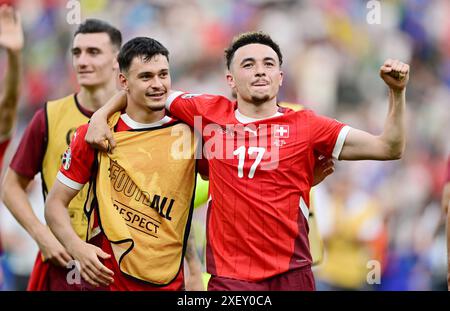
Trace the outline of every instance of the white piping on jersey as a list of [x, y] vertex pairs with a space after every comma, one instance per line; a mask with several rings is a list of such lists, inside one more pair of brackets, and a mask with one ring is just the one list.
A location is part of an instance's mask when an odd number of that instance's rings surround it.
[[303, 215], [308, 222], [309, 214], [309, 209], [301, 196], [300, 195], [299, 206], [301, 210]]
[[260, 118], [252, 118], [244, 115], [238, 110], [240, 109], [236, 109], [235, 112], [235, 118], [241, 123], [245, 124], [254, 122], [268, 119], [276, 117], [283, 115], [284, 114], [277, 111], [274, 115], [268, 117]]
[[350, 126], [344, 126], [339, 133], [338, 137], [337, 139], [332, 153], [332, 157], [336, 159], [338, 159], [341, 152], [348, 133], [351, 128]]
[[185, 93], [180, 91], [179, 91], [175, 91], [169, 95], [166, 101], [165, 106], [166, 110], [170, 111], [170, 107], [173, 101], [179, 96]]
[[64, 174], [59, 171], [57, 175], [57, 179], [62, 183], [68, 187], [75, 190], [80, 190], [83, 188], [84, 184], [81, 184], [74, 181], [65, 176]]
[[161, 119], [155, 122], [146, 124], [144, 123], [140, 123], [136, 121], [133, 120], [129, 115], [125, 113], [120, 116], [123, 122], [132, 129], [143, 129], [152, 128], [164, 125], [172, 120], [172, 118], [165, 116]]
[[99, 226], [92, 228], [91, 232], [89, 234], [89, 238], [91, 239], [96, 236], [101, 232], [101, 230], [100, 226]]

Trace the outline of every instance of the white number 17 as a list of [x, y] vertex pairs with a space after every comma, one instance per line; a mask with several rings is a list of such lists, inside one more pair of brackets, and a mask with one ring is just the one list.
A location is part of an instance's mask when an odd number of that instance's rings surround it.
[[[265, 148], [261, 147], [249, 147], [248, 150], [248, 154], [251, 155], [255, 153], [256, 152], [258, 153], [256, 157], [255, 161], [252, 165], [249, 172], [248, 176], [251, 180], [254, 176], [255, 171], [258, 165], [261, 161], [266, 150]], [[238, 148], [233, 152], [233, 155], [238, 155], [239, 159], [238, 166], [238, 176], [239, 178], [243, 178], [243, 170], [246, 152], [246, 146], [242, 146]]]

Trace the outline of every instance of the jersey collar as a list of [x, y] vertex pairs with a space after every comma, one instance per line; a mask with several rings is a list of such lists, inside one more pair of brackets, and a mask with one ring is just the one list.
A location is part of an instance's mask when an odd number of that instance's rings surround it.
[[132, 129], [144, 129], [158, 127], [163, 125], [173, 120], [169, 116], [165, 116], [161, 119], [155, 122], [146, 124], [147, 123], [142, 123], [132, 120], [128, 114], [124, 113], [120, 117], [125, 124]]

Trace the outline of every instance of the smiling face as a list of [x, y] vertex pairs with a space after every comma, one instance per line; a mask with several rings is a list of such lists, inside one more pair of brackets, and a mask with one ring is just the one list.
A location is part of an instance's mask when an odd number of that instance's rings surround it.
[[78, 83], [83, 87], [93, 87], [103, 85], [107, 83], [116, 76], [118, 65], [116, 58], [117, 50], [112, 43], [107, 33], [80, 33], [75, 36], [73, 41], [72, 56], [73, 66], [77, 76]]
[[165, 104], [171, 85], [171, 80], [169, 70], [169, 64], [167, 58], [163, 55], [157, 54], [146, 60], [140, 56], [134, 57], [128, 70], [120, 74], [119, 77], [122, 87], [127, 90], [129, 95], [128, 100], [129, 105], [134, 105], [148, 111], [159, 111], [165, 109]]
[[282, 84], [283, 74], [280, 69], [280, 65], [278, 57], [275, 51], [267, 45], [255, 43], [243, 46], [236, 50], [231, 63], [230, 69], [227, 75], [228, 84], [237, 94], [238, 101], [241, 100], [258, 105], [273, 100], [278, 94], [279, 88]]

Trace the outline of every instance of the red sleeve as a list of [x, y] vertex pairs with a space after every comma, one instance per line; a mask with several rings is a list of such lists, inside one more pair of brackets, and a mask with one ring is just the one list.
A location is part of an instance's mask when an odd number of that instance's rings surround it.
[[192, 94], [180, 92], [173, 92], [169, 97], [167, 101], [166, 106], [167, 110], [176, 118], [181, 120], [191, 126], [195, 128], [195, 121], [194, 117], [203, 117], [205, 112], [204, 106], [218, 98], [220, 96], [197, 94]]
[[194, 99], [202, 95], [195, 94], [191, 94], [180, 92], [175, 92], [170, 95], [167, 101], [166, 106], [167, 109], [172, 115], [186, 123], [192, 127], [194, 127], [194, 116], [200, 116], [199, 111], [197, 106], [199, 101]]
[[88, 124], [85, 124], [77, 129], [72, 140], [70, 145], [64, 154], [61, 166], [58, 175], [58, 180], [60, 181], [69, 187], [79, 191], [85, 183], [89, 182], [91, 175], [91, 170], [94, 160], [95, 152], [85, 141], [85, 137], [88, 128]]
[[7, 140], [0, 143], [0, 172], [2, 168], [3, 159], [5, 152], [10, 141], [8, 138]]
[[10, 164], [10, 168], [20, 175], [28, 178], [33, 179], [36, 174], [40, 172], [47, 144], [47, 129], [45, 113], [45, 109], [39, 109], [36, 113], [22, 136], [20, 143]]
[[[318, 115], [311, 111], [310, 114], [310, 119], [309, 123], [310, 127], [310, 133], [311, 141], [314, 151], [326, 157], [330, 157], [334, 156], [336, 158], [338, 157], [341, 150], [347, 134], [349, 127], [346, 127], [346, 125], [334, 119]], [[344, 131], [344, 126], [346, 128]]]

